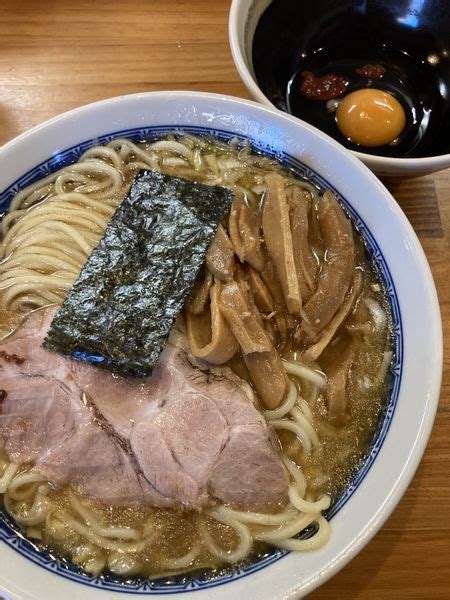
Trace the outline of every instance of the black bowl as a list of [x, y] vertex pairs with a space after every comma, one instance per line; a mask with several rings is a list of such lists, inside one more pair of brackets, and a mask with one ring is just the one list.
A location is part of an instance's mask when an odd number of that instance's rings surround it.
[[[450, 152], [450, 116], [449, 105], [450, 71], [450, 0], [274, 0], [259, 19], [253, 41], [253, 67], [259, 87], [276, 107], [292, 114], [318, 127], [352, 150], [380, 156], [403, 158], [439, 156]], [[349, 81], [347, 92], [370, 86], [388, 91], [400, 101], [406, 113], [406, 127], [395, 143], [374, 148], [361, 147], [350, 142], [341, 134], [325, 101], [307, 99], [300, 91], [301, 74], [306, 70], [320, 76], [331, 73], [342, 75]], [[381, 65], [387, 70], [382, 78], [371, 80], [357, 74], [356, 69], [368, 63]]]

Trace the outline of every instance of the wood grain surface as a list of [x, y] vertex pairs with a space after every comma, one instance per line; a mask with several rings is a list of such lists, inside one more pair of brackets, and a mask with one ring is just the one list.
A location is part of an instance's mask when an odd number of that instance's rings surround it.
[[[0, 0], [0, 144], [5, 142], [46, 119], [71, 108], [110, 96], [150, 90], [181, 89], [200, 90], [249, 97], [233, 65], [228, 44], [227, 27], [229, 0], [8, 0]], [[335, 598], [374, 600], [387, 598], [432, 600], [450, 598], [450, 365], [449, 361], [450, 319], [450, 171], [417, 179], [386, 182], [416, 230], [432, 268], [440, 300], [445, 340], [445, 361], [442, 393], [435, 425], [427, 450], [413, 482], [395, 512], [375, 538], [344, 570], [310, 596], [312, 600]], [[250, 588], [246, 598], [254, 600]]]

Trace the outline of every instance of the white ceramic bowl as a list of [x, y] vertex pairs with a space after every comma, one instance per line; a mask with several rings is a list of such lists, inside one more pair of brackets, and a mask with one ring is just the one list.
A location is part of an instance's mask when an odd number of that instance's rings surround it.
[[[229, 15], [229, 40], [234, 63], [246, 87], [254, 99], [268, 106], [274, 106], [260, 89], [253, 70], [252, 49], [253, 40], [257, 24], [261, 16], [272, 0], [233, 0]], [[372, 155], [361, 152], [353, 152], [353, 154], [366, 164], [369, 168], [379, 175], [398, 176], [418, 176], [450, 167], [450, 154], [423, 158], [392, 158]]]
[[439, 309], [433, 280], [422, 249], [408, 221], [386, 189], [362, 163], [326, 135], [294, 118], [250, 101], [210, 94], [186, 92], [158, 92], [113, 98], [73, 110], [47, 122], [18, 137], [0, 149], [0, 200], [5, 207], [19, 187], [78, 157], [81, 151], [93, 143], [106, 141], [117, 135], [147, 139], [164, 131], [185, 130], [229, 137], [248, 138], [260, 149], [284, 160], [320, 185], [333, 187], [363, 235], [384, 280], [393, 311], [396, 356], [392, 372], [393, 387], [379, 431], [364, 465], [335, 508], [331, 520], [332, 534], [329, 543], [320, 550], [303, 554], [286, 554], [279, 551], [251, 567], [240, 568], [216, 581], [208, 582], [199, 577], [172, 586], [144, 584], [126, 587], [81, 574], [36, 551], [30, 544], [14, 534], [5, 522], [0, 520], [0, 594], [9, 598], [58, 600], [62, 598], [98, 600], [164, 594], [169, 598], [235, 599], [244, 597], [261, 600], [297, 598], [309, 592], [341, 569], [374, 535], [396, 506], [415, 472], [428, 440], [437, 407], [442, 367], [442, 336]]

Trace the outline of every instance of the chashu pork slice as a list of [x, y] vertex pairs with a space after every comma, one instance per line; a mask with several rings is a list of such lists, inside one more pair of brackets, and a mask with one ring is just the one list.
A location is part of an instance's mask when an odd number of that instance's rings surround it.
[[86, 398], [74, 379], [73, 362], [41, 348], [41, 343], [51, 322], [53, 311], [36, 311], [0, 348], [0, 386], [2, 390], [0, 406], [0, 444], [13, 462], [20, 463], [31, 463], [34, 469], [59, 486], [70, 484], [83, 493], [93, 498], [115, 505], [148, 504], [159, 506], [171, 506], [171, 502], [159, 494], [145, 479], [133, 457], [114, 435], [111, 427], [96, 416], [95, 411], [87, 405]]
[[272, 432], [255, 406], [251, 389], [227, 368], [204, 371], [190, 363], [184, 333], [176, 332], [172, 335], [151, 376], [143, 380], [120, 377], [88, 365], [65, 359], [42, 348], [41, 344], [53, 316], [52, 311], [37, 311], [11, 336], [0, 346], [0, 386], [4, 391], [0, 407], [0, 443], [13, 461], [33, 463], [33, 468], [58, 485], [71, 484], [84, 494], [110, 504], [145, 504], [157, 506], [200, 508], [217, 500], [260, 510], [285, 500], [287, 495], [288, 477]]

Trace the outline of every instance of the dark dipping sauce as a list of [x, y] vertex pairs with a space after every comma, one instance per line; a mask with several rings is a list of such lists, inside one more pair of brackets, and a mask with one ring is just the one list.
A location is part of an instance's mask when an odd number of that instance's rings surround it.
[[[253, 69], [260, 89], [277, 108], [294, 115], [317, 127], [351, 150], [391, 157], [421, 157], [441, 155], [450, 151], [450, 115], [448, 103], [450, 80], [450, 12], [446, 3], [425, 1], [412, 15], [409, 2], [386, 0], [346, 1], [316, 0], [313, 4], [296, 0], [273, 0], [259, 20], [253, 41]], [[364, 88], [373, 87], [388, 92], [400, 102], [406, 114], [405, 128], [395, 143], [374, 147], [362, 147], [347, 140], [337, 127], [335, 115], [326, 101], [337, 96], [325, 95], [325, 87], [317, 94], [310, 90], [309, 82], [302, 88], [305, 72], [313, 73], [315, 81], [332, 76], [348, 82], [345, 94]]]

